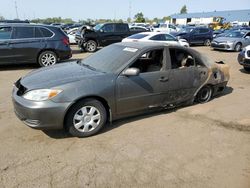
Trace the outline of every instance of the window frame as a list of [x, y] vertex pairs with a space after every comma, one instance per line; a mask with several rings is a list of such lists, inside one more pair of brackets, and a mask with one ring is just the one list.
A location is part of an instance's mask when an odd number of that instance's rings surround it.
[[5, 39], [1, 39], [0, 37], [0, 41], [2, 41], [11, 40], [13, 37], [13, 27], [11, 26], [0, 26], [0, 28], [11, 28], [10, 37], [11, 38]]

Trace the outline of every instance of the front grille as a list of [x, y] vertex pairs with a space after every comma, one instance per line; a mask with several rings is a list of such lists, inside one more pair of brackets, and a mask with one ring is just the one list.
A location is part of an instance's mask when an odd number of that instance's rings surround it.
[[228, 48], [228, 46], [223, 44], [217, 44], [219, 43], [215, 44], [217, 43], [212, 43], [211, 45], [212, 47], [221, 48]]
[[21, 77], [15, 84], [15, 85], [18, 89], [17, 94], [19, 96], [23, 95], [27, 89], [28, 88], [26, 88], [20, 83], [21, 79]]

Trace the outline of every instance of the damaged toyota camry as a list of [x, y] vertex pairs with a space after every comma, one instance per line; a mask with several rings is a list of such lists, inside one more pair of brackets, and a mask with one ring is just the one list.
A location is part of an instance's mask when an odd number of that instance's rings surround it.
[[229, 66], [221, 62], [216, 63], [194, 50], [179, 46], [171, 46], [159, 43], [145, 43], [137, 42], [135, 43], [117, 43], [104, 48], [92, 55], [82, 60], [60, 64], [54, 66], [38, 69], [19, 79], [14, 85], [12, 96], [15, 112], [18, 118], [30, 127], [38, 129], [64, 129], [74, 136], [81, 137], [86, 137], [96, 134], [107, 123], [122, 118], [150, 112], [157, 109], [164, 109], [176, 107], [182, 105], [189, 105], [195, 102], [202, 103], [207, 102], [214, 96], [222, 92], [226, 86], [229, 79]]

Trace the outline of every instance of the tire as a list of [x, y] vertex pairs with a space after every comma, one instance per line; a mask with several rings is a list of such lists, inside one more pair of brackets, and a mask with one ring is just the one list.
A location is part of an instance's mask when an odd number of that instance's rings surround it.
[[67, 114], [65, 120], [65, 125], [68, 131], [72, 136], [81, 137], [86, 137], [91, 136], [95, 134], [106, 124], [107, 118], [107, 112], [105, 108], [101, 102], [97, 100], [91, 99], [88, 99], [80, 101], [73, 106], [72, 107]]
[[85, 49], [87, 52], [91, 52], [91, 53], [96, 51], [97, 49], [97, 45], [96, 41], [92, 40], [88, 40], [90, 41], [87, 41], [85, 48]]
[[41, 67], [44, 67], [53, 65], [57, 63], [58, 59], [56, 54], [52, 51], [45, 51], [41, 53], [38, 58], [38, 62]]
[[241, 51], [242, 45], [241, 43], [237, 43], [235, 46], [234, 50], [237, 52]]
[[211, 44], [211, 40], [210, 39], [206, 39], [204, 42], [205, 47], [206, 46], [210, 46]]
[[203, 86], [205, 87], [201, 88], [196, 97], [196, 101], [199, 103], [205, 103], [211, 100], [213, 91], [212, 88], [213, 87], [207, 86]]
[[244, 70], [250, 72], [250, 67], [244, 67]]

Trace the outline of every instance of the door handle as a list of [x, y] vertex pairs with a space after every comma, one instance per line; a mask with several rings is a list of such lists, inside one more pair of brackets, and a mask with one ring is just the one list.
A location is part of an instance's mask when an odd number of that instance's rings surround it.
[[166, 77], [162, 77], [158, 80], [161, 82], [166, 82], [170, 79]]

